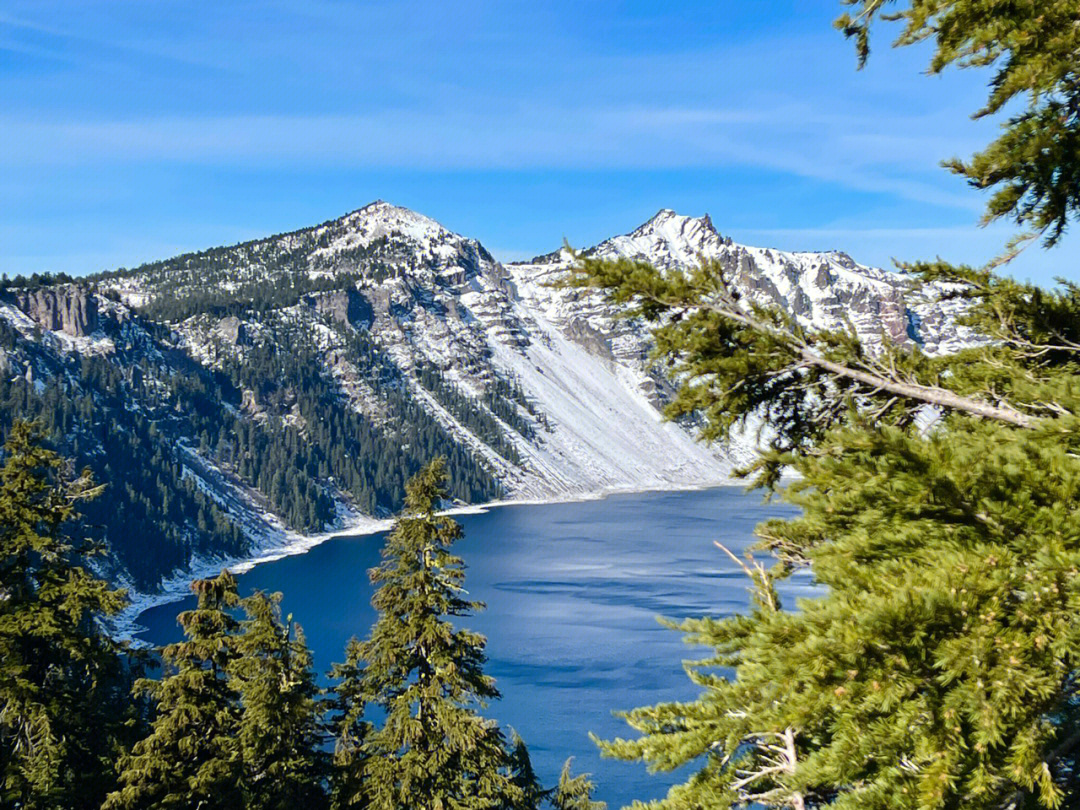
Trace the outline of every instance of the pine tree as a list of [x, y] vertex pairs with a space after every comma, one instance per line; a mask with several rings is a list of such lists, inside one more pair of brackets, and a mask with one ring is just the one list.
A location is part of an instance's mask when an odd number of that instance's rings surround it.
[[366, 794], [364, 788], [364, 746], [371, 724], [364, 717], [366, 705], [362, 646], [359, 640], [353, 638], [347, 643], [345, 662], [333, 665], [329, 678], [335, 682], [329, 703], [330, 727], [334, 737], [333, 761], [329, 781], [332, 808], [337, 809], [366, 806]]
[[568, 759], [564, 764], [557, 787], [554, 791], [551, 802], [555, 810], [606, 810], [606, 802], [597, 802], [592, 800], [593, 783], [589, 778], [589, 774], [583, 774], [576, 776], [571, 776], [571, 765], [572, 759]]
[[538, 807], [552, 796], [554, 791], [543, 787], [533, 767], [531, 759], [526, 743], [516, 731], [512, 729], [510, 737], [510, 748], [508, 762], [508, 769], [511, 780], [521, 793], [519, 803], [507, 805], [508, 808], [521, 808], [525, 810]]
[[406, 806], [431, 810], [465, 810], [521, 806], [522, 792], [511, 780], [504, 736], [495, 724], [476, 712], [499, 695], [491, 678], [483, 673], [485, 639], [472, 631], [456, 629], [451, 619], [467, 616], [484, 605], [463, 598], [464, 567], [461, 559], [451, 554], [448, 547], [463, 535], [459, 523], [435, 513], [444, 494], [445, 464], [436, 459], [406, 484], [406, 515], [398, 519], [384, 546], [382, 564], [370, 572], [377, 589], [372, 601], [380, 615], [361, 651], [366, 664], [362, 678], [368, 700], [386, 712], [383, 724], [370, 732], [365, 743], [364, 784], [372, 810], [394, 810]]
[[[740, 295], [732, 268], [709, 262], [687, 271], [659, 270], [637, 260], [602, 261], [585, 258], [569, 283], [604, 289], [609, 300], [655, 324], [656, 356], [681, 384], [667, 414], [704, 416], [703, 438], [724, 441], [735, 429], [763, 424], [764, 453], [745, 473], [803, 509], [801, 517], [760, 525], [758, 551], [774, 555], [775, 568], [737, 559], [754, 582], [755, 608], [749, 615], [682, 622], [690, 641], [713, 647], [714, 655], [688, 668], [701, 693], [696, 701], [639, 708], [624, 715], [639, 737], [602, 743], [605, 753], [669, 771], [693, 763], [696, 773], [652, 806], [669, 810], [714, 807], [840, 808], [844, 810], [1054, 808], [1080, 806], [1080, 534], [1080, 385], [1080, 285], [1065, 283], [1050, 291], [997, 275], [998, 263], [979, 269], [936, 261], [906, 265], [914, 289], [957, 300], [962, 322], [982, 334], [984, 342], [950, 356], [929, 356], [912, 343], [865, 346], [851, 332], [821, 330]], [[990, 111], [1019, 94], [1029, 94], [1030, 109], [1005, 124], [1005, 135], [968, 165], [953, 164], [982, 189], [1000, 184], [987, 216], [1009, 215], [1055, 242], [1079, 211], [1075, 66], [1080, 62], [1080, 8], [1073, 0], [1032, 3], [962, 0], [852, 0], [861, 13], [842, 25], [857, 37], [889, 7], [906, 26], [900, 44], [930, 39], [937, 45], [931, 67], [999, 64], [991, 89]], [[808, 568], [825, 594], [782, 611], [773, 580]], [[790, 486], [779, 480], [785, 468], [799, 474]]]
[[136, 686], [139, 693], [147, 695], [155, 705], [155, 715], [149, 734], [119, 763], [121, 788], [110, 795], [103, 806], [104, 810], [178, 810], [197, 807], [203, 810], [233, 810], [243, 806], [242, 763], [235, 742], [240, 723], [237, 694], [229, 685], [227, 674], [236, 659], [236, 634], [238, 623], [229, 611], [238, 605], [236, 579], [226, 570], [214, 579], [195, 580], [191, 586], [198, 598], [197, 607], [178, 616], [186, 640], [164, 647], [162, 657], [169, 670], [161, 680], [142, 679]]
[[[775, 554], [780, 578], [807, 567], [828, 595], [800, 603], [797, 614], [770, 609], [724, 621], [700, 620], [682, 625], [694, 641], [714, 646], [716, 654], [691, 672], [703, 691], [698, 701], [637, 709], [626, 716], [642, 737], [605, 743], [606, 753], [669, 770], [695, 762], [699, 771], [656, 807], [674, 810], [702, 807], [824, 807], [867, 810], [1076, 806], [1080, 798], [1074, 779], [1080, 765], [1080, 637], [1073, 617], [1080, 605], [1080, 518], [1073, 507], [1080, 495], [1080, 362], [1080, 287], [1047, 292], [991, 273], [931, 263], [916, 268], [924, 280], [949, 280], [971, 306], [965, 321], [993, 340], [949, 357], [927, 357], [918, 347], [886, 345], [874, 355], [850, 335], [804, 328], [784, 313], [747, 304], [738, 298], [727, 269], [711, 263], [688, 272], [658, 271], [639, 262], [585, 262], [581, 274], [657, 322], [657, 348], [683, 383], [668, 413], [704, 413], [706, 437], [720, 439], [763, 414], [771, 431], [768, 447], [750, 471], [761, 485], [778, 488], [785, 467], [800, 475], [782, 494], [803, 509], [803, 517], [759, 526], [760, 550]], [[715, 674], [718, 664], [735, 670], [731, 683]]]
[[282, 622], [280, 612], [281, 595], [257, 592], [241, 602], [247, 617], [236, 640], [236, 658], [229, 663], [230, 686], [240, 699], [241, 713], [235, 737], [242, 769], [243, 806], [249, 810], [292, 810], [298, 808], [317, 810], [327, 804], [322, 785], [325, 757], [320, 748], [322, 737], [318, 691], [311, 667], [311, 657], [301, 629], [291, 622], [291, 616]]
[[102, 550], [90, 541], [68, 536], [78, 503], [99, 493], [88, 472], [73, 480], [67, 462], [42, 444], [41, 426], [23, 422], [14, 424], [4, 447], [4, 461], [0, 475], [0, 803], [11, 808], [96, 808], [113, 781], [111, 762], [124, 737], [123, 722], [134, 719], [124, 705], [131, 661], [100, 627], [101, 622], [126, 605], [126, 595], [84, 568], [85, 561]]
[[[754, 613], [729, 620], [693, 619], [667, 625], [685, 632], [689, 643], [714, 648], [714, 655], [688, 665], [689, 676], [703, 691], [699, 699], [688, 703], [666, 703], [621, 714], [642, 736], [632, 740], [598, 741], [606, 755], [629, 760], [647, 760], [653, 769], [670, 771], [696, 761], [701, 769], [693, 779], [672, 788], [661, 806], [680, 810], [703, 807], [783, 807], [802, 810], [810, 806], [805, 788], [793, 781], [808, 737], [823, 743], [831, 738], [827, 713], [821, 706], [778, 700], [785, 683], [799, 676], [798, 659], [784, 656], [785, 648], [806, 638], [797, 620], [782, 611], [772, 577], [760, 562], [732, 557], [752, 580]], [[818, 790], [811, 798], [820, 802], [834, 797], [835, 792]], [[739, 673], [735, 680], [721, 674], [725, 668]]]

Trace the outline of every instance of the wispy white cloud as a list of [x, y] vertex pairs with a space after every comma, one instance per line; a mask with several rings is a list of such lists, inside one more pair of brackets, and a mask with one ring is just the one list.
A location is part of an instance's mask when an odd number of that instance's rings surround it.
[[974, 225], [947, 227], [861, 227], [857, 226], [839, 227], [773, 228], [756, 228], [742, 229], [742, 232], [768, 238], [801, 239], [813, 240], [830, 239], [844, 239], [856, 236], [863, 239], [911, 239], [946, 238], [953, 239], [970, 238], [976, 231]]
[[[644, 107], [571, 108], [521, 105], [497, 110], [386, 110], [368, 115], [166, 117], [103, 121], [58, 121], [1, 118], [0, 126], [7, 134], [7, 148], [0, 162], [17, 165], [74, 165], [160, 161], [251, 166], [295, 165], [444, 170], [469, 169], [690, 169], [753, 166], [827, 182], [845, 188], [892, 195], [917, 202], [963, 209], [977, 209], [979, 201], [942, 183], [936, 165], [928, 157], [936, 145], [914, 135], [907, 140], [885, 132], [915, 128], [894, 120], [875, 120], [872, 127], [843, 116], [814, 115], [792, 108], [750, 109]], [[890, 149], [882, 149], [882, 138], [889, 138]]]
[[7, 29], [7, 35], [13, 39], [16, 32], [30, 33], [53, 43], [53, 48], [39, 48], [23, 44], [11, 44], [6, 49], [30, 55], [57, 58], [62, 57], [67, 61], [81, 63], [85, 69], [103, 65], [113, 60], [113, 55], [118, 54], [164, 60], [192, 66], [222, 68], [226, 64], [223, 60], [208, 58], [207, 51], [193, 49], [190, 45], [148, 40], [144, 38], [117, 38], [91, 35], [84, 31], [40, 22], [0, 12], [0, 31]]
[[[796, 248], [845, 248], [862, 260], [887, 264], [890, 255], [926, 255], [915, 244], [967, 259], [966, 246], [985, 254], [1005, 240], [974, 228], [877, 228], [878, 222], [929, 225], [975, 222], [983, 200], [936, 166], [945, 156], [970, 154], [993, 135], [995, 122], [966, 120], [985, 95], [985, 78], [973, 71], [919, 79], [925, 54], [880, 48], [867, 71], [855, 72], [852, 51], [828, 25], [836, 9], [828, 3], [783, 3], [788, 13], [773, 15], [774, 3], [692, 2], [670, 9], [648, 4], [468, 0], [446, 5], [423, 0], [269, 0], [200, 4], [176, 0], [7, 0], [0, 12], [0, 98], [0, 197], [9, 202], [0, 222], [43, 223], [42, 231], [0, 232], [0, 262], [30, 270], [71, 254], [74, 264], [125, 263], [150, 251], [227, 242], [238, 226], [305, 225], [383, 195], [441, 217], [461, 210], [509, 259], [556, 247], [564, 231], [602, 238], [661, 206], [706, 208], [728, 223], [828, 226], [746, 232], [746, 241]], [[121, 244], [117, 234], [144, 233], [149, 246]]]

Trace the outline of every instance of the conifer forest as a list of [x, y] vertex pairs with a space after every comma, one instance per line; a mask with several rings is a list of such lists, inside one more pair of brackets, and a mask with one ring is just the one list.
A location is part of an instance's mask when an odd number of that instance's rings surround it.
[[[634, 802], [637, 810], [1066, 810], [1080, 807], [1080, 275], [1046, 284], [1023, 281], [1012, 271], [1019, 258], [1062, 250], [1080, 213], [1080, 2], [1076, 0], [840, 0], [833, 39], [857, 71], [899, 52], [892, 79], [915, 87], [958, 72], [981, 77], [972, 115], [985, 138], [969, 158], [940, 157], [980, 208], [983, 224], [1013, 234], [990, 262], [921, 259], [917, 237], [894, 272], [870, 271], [842, 253], [800, 254], [742, 249], [701, 221], [664, 212], [626, 237], [503, 266], [482, 246], [384, 202], [317, 227], [95, 275], [32, 272], [0, 281], [0, 809], [24, 810], [604, 810], [603, 785], [560, 752], [561, 775], [545, 782], [534, 767], [527, 739], [492, 718], [501, 690], [489, 671], [488, 640], [470, 625], [486, 606], [469, 592], [454, 506], [545, 497], [568, 499], [636, 484], [611, 472], [624, 465], [644, 477], [636, 489], [700, 486], [728, 473], [757, 494], [796, 506], [796, 515], [761, 522], [745, 556], [718, 543], [718, 557], [750, 595], [740, 610], [661, 619], [693, 646], [684, 672], [694, 699], [612, 707], [623, 733], [591, 736], [601, 756], [674, 777], [665, 796]], [[282, 538], [306, 538], [363, 521], [392, 523], [369, 582], [375, 624], [358, 628], [330, 666], [318, 665], [286, 592], [242, 591], [234, 566]], [[188, 579], [193, 606], [178, 613], [181, 640], [153, 648], [121, 637], [116, 624], [134, 600]], [[712, 246], [681, 263], [656, 258], [672, 221]], [[599, 409], [596, 392], [629, 380], [631, 405]], [[814, 595], [787, 600], [784, 585], [804, 576]], [[574, 355], [563, 382], [540, 360]], [[364, 217], [392, 217], [393, 227], [373, 231]], [[814, 300], [803, 277], [832, 293]], [[596, 434], [624, 442], [603, 453]], [[927, 77], [898, 73], [914, 59]], [[221, 573], [187, 576], [210, 563]]]

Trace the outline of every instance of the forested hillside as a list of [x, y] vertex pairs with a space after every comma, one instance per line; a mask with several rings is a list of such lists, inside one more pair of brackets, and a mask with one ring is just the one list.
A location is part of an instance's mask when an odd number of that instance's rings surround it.
[[[502, 492], [496, 479], [414, 400], [400, 375], [359, 332], [348, 335], [356, 358], [363, 358], [365, 378], [377, 382], [379, 413], [371, 415], [358, 412], [343, 401], [312, 350], [286, 327], [250, 347], [242, 362], [234, 358], [207, 369], [174, 344], [171, 331], [106, 301], [97, 316], [98, 328], [86, 351], [55, 351], [49, 340], [27, 340], [11, 322], [0, 320], [0, 337], [7, 373], [0, 378], [0, 404], [6, 425], [19, 418], [39, 419], [58, 448], [80, 465], [90, 467], [106, 486], [103, 495], [85, 507], [88, 521], [111, 548], [118, 573], [126, 573], [139, 589], [153, 588], [163, 574], [186, 567], [194, 555], [242, 555], [257, 535], [271, 529], [258, 512], [267, 510], [298, 531], [318, 531], [334, 523], [339, 501], [367, 514], [387, 514], [399, 508], [405, 479], [429, 458], [444, 454], [451, 460], [453, 496], [469, 502], [490, 500]], [[92, 295], [90, 284], [65, 288], [68, 295]]]
[[[663, 425], [659, 412], [675, 389], [648, 360], [651, 337], [640, 325], [620, 320], [598, 294], [550, 286], [570, 265], [566, 253], [503, 267], [479, 244], [409, 210], [377, 202], [342, 218], [296, 232], [77, 280], [62, 276], [4, 280], [0, 287], [0, 430], [19, 417], [40, 419], [60, 451], [89, 468], [106, 484], [105, 494], [88, 507], [91, 522], [112, 553], [101, 565], [145, 592], [198, 559], [243, 557], [255, 549], [286, 542], [289, 532], [314, 533], [398, 510], [405, 480], [432, 456], [447, 457], [451, 497], [470, 504], [505, 497], [547, 497], [623, 488], [686, 486], [723, 482], [735, 465], [752, 458], [752, 441], [711, 448], [695, 443], [695, 419]], [[592, 256], [634, 255], [671, 268], [686, 267], [703, 254], [732, 265], [749, 298], [785, 307], [808, 324], [854, 323], [868, 341], [920, 342], [928, 351], [950, 350], [968, 339], [948, 308], [911, 300], [901, 277], [857, 264], [842, 254], [794, 254], [742, 247], [719, 235], [710, 222], [663, 211], [638, 229], [587, 251]]]
[[431, 797], [434, 807], [511, 807], [523, 810], [597, 810], [587, 776], [570, 777], [568, 760], [558, 784], [545, 789], [534, 771], [524, 742], [478, 712], [500, 694], [485, 672], [485, 639], [457, 623], [484, 607], [464, 598], [464, 563], [450, 548], [463, 535], [460, 525], [437, 512], [447, 496], [444, 460], [429, 463], [404, 486], [404, 510], [386, 541], [383, 566], [371, 572], [380, 619], [363, 644], [354, 636], [321, 685], [302, 628], [281, 607], [282, 595], [257, 591], [241, 599], [236, 578], [227, 571], [190, 583], [198, 604], [176, 617], [185, 638], [160, 649], [157, 661], [110, 635], [106, 623], [128, 604], [127, 593], [86, 567], [103, 549], [87, 536], [79, 508], [102, 494], [92, 475], [75, 474], [67, 460], [43, 446], [40, 426], [16, 421], [0, 451], [0, 706], [0, 807], [36, 810], [146, 810], [165, 807], [210, 810], [328, 810], [352, 806], [390, 810], [413, 805], [413, 796]]

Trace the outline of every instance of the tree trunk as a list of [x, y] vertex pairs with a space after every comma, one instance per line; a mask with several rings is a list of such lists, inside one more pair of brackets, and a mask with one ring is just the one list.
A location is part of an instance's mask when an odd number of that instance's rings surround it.
[[[797, 752], [795, 746], [795, 733], [793, 728], [789, 727], [784, 731], [784, 740], [789, 773], [794, 773], [797, 765]], [[790, 803], [792, 810], [805, 810], [805, 801], [801, 792], [793, 791], [790, 797]]]

